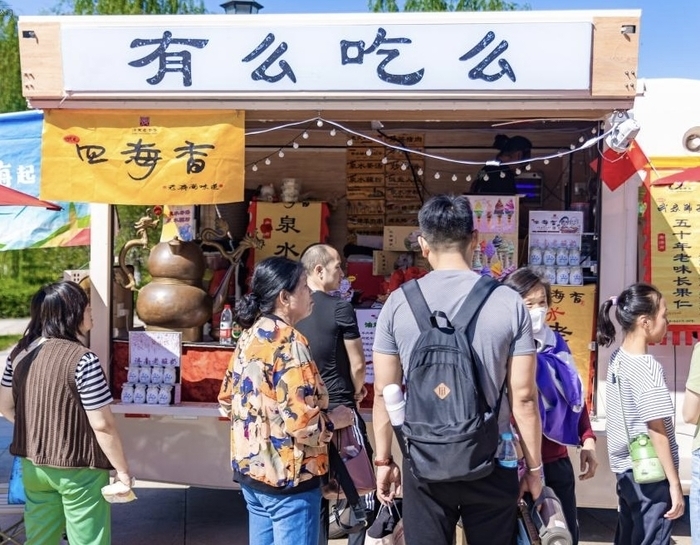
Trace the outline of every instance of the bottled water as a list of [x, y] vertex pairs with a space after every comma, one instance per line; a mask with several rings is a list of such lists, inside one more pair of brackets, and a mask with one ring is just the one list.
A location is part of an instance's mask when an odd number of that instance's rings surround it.
[[226, 303], [220, 317], [219, 336], [219, 343], [222, 345], [232, 345], [233, 343], [232, 333], [233, 321], [231, 306]]
[[513, 435], [510, 431], [502, 433], [500, 438], [496, 457], [500, 466], [508, 468], [517, 468], [518, 462], [518, 456]]

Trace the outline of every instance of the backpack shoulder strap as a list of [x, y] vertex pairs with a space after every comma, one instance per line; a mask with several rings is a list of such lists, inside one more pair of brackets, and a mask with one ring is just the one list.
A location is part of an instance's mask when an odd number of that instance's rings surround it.
[[431, 318], [432, 314], [427, 304], [416, 279], [405, 283], [401, 286], [412, 313], [421, 331], [422, 332], [431, 328]]
[[[491, 294], [500, 284], [495, 280], [488, 276], [482, 276], [476, 283], [466, 298], [464, 302], [454, 317], [452, 321], [455, 327], [466, 327], [470, 326], [484, 304]], [[468, 340], [472, 341], [470, 335]]]

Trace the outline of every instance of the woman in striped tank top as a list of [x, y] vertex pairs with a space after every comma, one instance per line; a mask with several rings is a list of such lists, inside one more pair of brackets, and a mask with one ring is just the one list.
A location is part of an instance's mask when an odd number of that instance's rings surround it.
[[[653, 285], [638, 283], [628, 287], [617, 297], [611, 297], [601, 305], [598, 322], [598, 342], [605, 347], [615, 342], [615, 326], [609, 316], [610, 309], [615, 306], [615, 317], [624, 335], [620, 347], [612, 353], [608, 368], [606, 390], [608, 451], [610, 466], [617, 478], [617, 491], [619, 502], [619, 513], [614, 545], [665, 545], [671, 543], [672, 521], [682, 516], [684, 511], [684, 500], [678, 473], [678, 453], [673, 422], [674, 411], [661, 364], [648, 353], [648, 345], [663, 340], [667, 329], [667, 305], [661, 293]], [[639, 485], [633, 476], [629, 439], [648, 434], [667, 478], [659, 482]]]

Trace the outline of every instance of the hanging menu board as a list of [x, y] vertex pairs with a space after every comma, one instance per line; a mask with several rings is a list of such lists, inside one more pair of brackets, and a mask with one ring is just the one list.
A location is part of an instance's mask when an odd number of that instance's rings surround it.
[[478, 195], [468, 195], [473, 212], [475, 229], [479, 231], [479, 243], [474, 253], [472, 264], [472, 270], [501, 280], [517, 268], [518, 260], [518, 196]]

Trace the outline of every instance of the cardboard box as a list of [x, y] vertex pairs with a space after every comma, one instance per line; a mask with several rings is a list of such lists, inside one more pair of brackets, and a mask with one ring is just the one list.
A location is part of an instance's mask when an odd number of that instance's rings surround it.
[[412, 251], [419, 251], [420, 249], [417, 240], [417, 235], [421, 232], [416, 226], [385, 226], [383, 236], [383, 250], [397, 251], [401, 252]]

